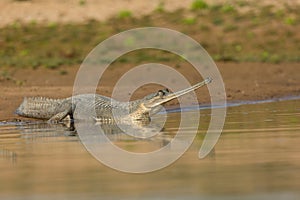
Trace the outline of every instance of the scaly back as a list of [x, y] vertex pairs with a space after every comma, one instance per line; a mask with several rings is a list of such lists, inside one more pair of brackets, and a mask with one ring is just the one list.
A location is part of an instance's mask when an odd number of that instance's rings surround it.
[[44, 119], [48, 119], [50, 118], [59, 112], [58, 108], [60, 108], [60, 107], [65, 100], [66, 99], [54, 99], [42, 97], [25, 97], [23, 101], [16, 111], [15, 113], [21, 116], [35, 118]]

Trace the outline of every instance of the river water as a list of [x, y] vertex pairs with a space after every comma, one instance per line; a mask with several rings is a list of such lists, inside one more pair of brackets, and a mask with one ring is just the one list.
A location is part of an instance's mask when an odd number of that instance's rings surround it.
[[[56, 125], [42, 122], [0, 122], [0, 199], [51, 199], [55, 198], [68, 199], [226, 199], [300, 199], [300, 100], [294, 99], [285, 101], [235, 103], [228, 107], [226, 121], [221, 137], [212, 152], [203, 159], [198, 159], [198, 153], [207, 129], [210, 119], [210, 109], [201, 109], [201, 120], [197, 135], [191, 147], [175, 162], [169, 166], [155, 172], [139, 174], [130, 174], [117, 171], [102, 164], [87, 151], [76, 134], [68, 126], [60, 124]], [[168, 119], [159, 139], [155, 141], [139, 139], [131, 139], [118, 135], [112, 138], [120, 147], [133, 152], [146, 152], [161, 148], [174, 136], [170, 131], [177, 129], [180, 119], [180, 112], [168, 112]], [[187, 112], [200, 112], [197, 108]], [[188, 133], [189, 127], [184, 127]]]

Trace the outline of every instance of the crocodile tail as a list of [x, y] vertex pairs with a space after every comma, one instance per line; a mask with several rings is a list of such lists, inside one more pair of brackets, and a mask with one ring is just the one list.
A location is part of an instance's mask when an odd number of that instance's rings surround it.
[[17, 109], [16, 108], [15, 114], [22, 116], [26, 115], [25, 114], [25, 111], [24, 113], [27, 103], [27, 97], [24, 97], [23, 101]]
[[20, 116], [38, 118], [42, 118], [46, 119], [52, 116], [56, 109], [63, 101], [62, 99], [54, 99], [42, 97], [25, 97], [23, 101], [17, 109], [16, 108], [15, 114], [16, 114]]

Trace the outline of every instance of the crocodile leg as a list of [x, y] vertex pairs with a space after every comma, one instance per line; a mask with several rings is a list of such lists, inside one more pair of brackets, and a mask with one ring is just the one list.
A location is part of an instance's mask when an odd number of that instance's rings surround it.
[[48, 122], [52, 123], [56, 123], [62, 120], [68, 115], [69, 115], [69, 111], [68, 110], [58, 113], [49, 119]]
[[72, 105], [67, 104], [63, 104], [61, 107], [64, 109], [58, 109], [62, 111], [60, 112], [59, 112], [53, 116], [47, 121], [51, 123], [56, 123], [63, 120], [63, 119], [69, 115], [71, 116], [71, 119], [73, 114], [72, 111]]

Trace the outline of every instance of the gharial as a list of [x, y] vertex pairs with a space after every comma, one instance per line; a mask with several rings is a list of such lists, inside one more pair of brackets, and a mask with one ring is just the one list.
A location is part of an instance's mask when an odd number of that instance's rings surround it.
[[82, 94], [62, 99], [54, 99], [42, 97], [31, 97], [27, 98], [25, 97], [23, 101], [16, 111], [19, 116], [41, 119], [47, 119], [51, 122], [57, 122], [61, 121], [69, 115], [71, 118], [76, 120], [74, 113], [76, 113], [77, 109], [82, 108], [90, 114], [94, 110], [89, 110], [88, 108], [94, 109], [95, 116], [90, 116], [97, 121], [102, 122], [114, 121], [117, 118], [135, 121], [144, 120], [150, 120], [150, 116], [160, 111], [162, 107], [161, 105], [165, 103], [210, 83], [212, 79], [207, 77], [205, 80], [185, 89], [172, 93], [168, 89], [160, 90], [158, 92], [145, 96], [144, 98], [128, 102], [120, 102], [105, 96], [94, 94]]

